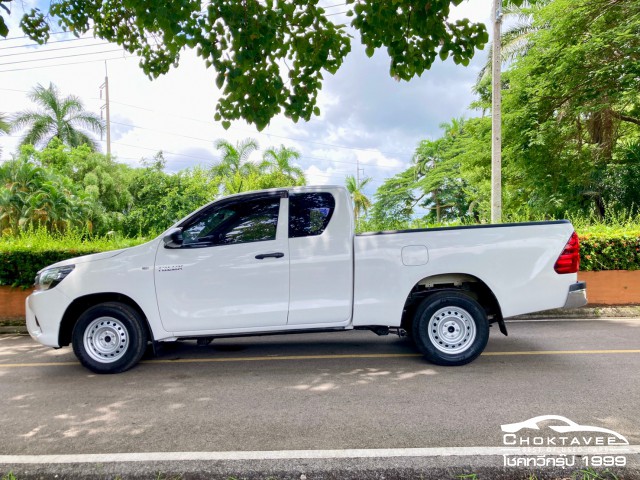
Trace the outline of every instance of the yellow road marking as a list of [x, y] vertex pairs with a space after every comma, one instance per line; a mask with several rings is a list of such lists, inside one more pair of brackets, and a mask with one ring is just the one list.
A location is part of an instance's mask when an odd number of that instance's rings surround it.
[[173, 362], [186, 363], [213, 362], [229, 362], [262, 361], [285, 360], [302, 360], [325, 359], [346, 359], [369, 358], [391, 358], [414, 357], [420, 357], [422, 354], [414, 353], [409, 353], [405, 354], [338, 354], [316, 355], [277, 356], [234, 357], [212, 358], [201, 358], [170, 360], [172, 359], [157, 359], [145, 361], [140, 363], [175, 363]]
[[27, 363], [5, 364], [0, 364], [0, 368], [27, 367], [36, 367], [57, 366], [62, 366], [79, 365], [79, 362], [49, 362], [45, 363], [43, 362], [41, 363]]
[[481, 356], [502, 356], [525, 355], [565, 355], [588, 354], [619, 354], [640, 353], [640, 349], [631, 349], [627, 350], [568, 350], [534, 351], [525, 351], [503, 352], [484, 352]]
[[[215, 358], [196, 358], [162, 359], [147, 360], [139, 363], [148, 364], [194, 363], [238, 362], [261, 361], [286, 361], [328, 359], [361, 359], [394, 358], [421, 357], [422, 355], [418, 353], [373, 354], [343, 354], [276, 356], [229, 357]], [[513, 356], [536, 355], [573, 355], [596, 354], [640, 354], [640, 349], [628, 349], [626, 350], [561, 350], [539, 351], [517, 351], [495, 352], [485, 352], [480, 356]], [[0, 368], [15, 368], [80, 365], [78, 362], [41, 362], [39, 363], [10, 363], [0, 364]]]

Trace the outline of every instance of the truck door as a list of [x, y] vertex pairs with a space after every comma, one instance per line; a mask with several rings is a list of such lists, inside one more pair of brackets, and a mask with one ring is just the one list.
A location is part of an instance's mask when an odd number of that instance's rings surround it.
[[352, 227], [346, 199], [326, 192], [292, 193], [289, 197], [289, 248], [290, 270], [290, 295], [288, 325], [322, 324], [348, 322], [351, 316], [352, 308], [353, 268], [352, 258], [353, 252]]
[[273, 193], [225, 200], [216, 203], [187, 221], [182, 230], [183, 243], [177, 248], [168, 248], [161, 242], [156, 255], [155, 280], [157, 300], [163, 327], [170, 332], [197, 332], [214, 330], [280, 326], [286, 324], [289, 299], [289, 262], [287, 228], [287, 202], [284, 194]]

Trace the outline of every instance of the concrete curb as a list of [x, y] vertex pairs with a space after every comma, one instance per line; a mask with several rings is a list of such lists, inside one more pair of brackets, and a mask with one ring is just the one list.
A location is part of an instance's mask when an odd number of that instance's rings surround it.
[[568, 318], [577, 318], [575, 319], [586, 318], [594, 319], [601, 318], [633, 318], [640, 317], [640, 306], [634, 305], [623, 305], [619, 306], [591, 306], [572, 309], [558, 309], [539, 312], [513, 317], [510, 319], [545, 319]]
[[5, 334], [28, 334], [28, 330], [27, 330], [26, 326], [22, 326], [2, 325], [0, 322], [0, 335]]
[[[569, 480], [582, 477], [580, 467], [567, 468], [549, 467], [536, 468], [502, 467], [503, 458], [495, 456], [490, 458], [476, 457], [453, 457], [376, 459], [286, 460], [274, 462], [265, 461], [161, 462], [136, 462], [91, 464], [21, 465], [11, 470], [18, 480], [39, 480], [52, 477], [74, 480], [125, 478], [129, 480], [172, 479], [189, 480], [352, 480], [405, 480], [409, 479], [434, 480], [484, 479], [499, 480]], [[605, 475], [590, 478], [618, 478], [628, 480], [640, 480], [640, 470], [637, 465], [608, 469], [617, 477], [609, 477], [602, 468], [594, 471]]]

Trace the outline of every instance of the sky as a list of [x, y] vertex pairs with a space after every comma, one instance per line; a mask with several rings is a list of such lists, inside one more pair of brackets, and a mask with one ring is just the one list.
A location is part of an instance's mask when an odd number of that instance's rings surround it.
[[[389, 58], [383, 50], [378, 50], [371, 59], [366, 56], [357, 36], [352, 39], [352, 50], [336, 75], [325, 74], [325, 81], [318, 102], [322, 114], [306, 122], [294, 123], [283, 115], [277, 117], [261, 132], [251, 125], [236, 120], [228, 131], [213, 119], [219, 91], [215, 86], [215, 72], [191, 51], [182, 53], [179, 67], [154, 80], [149, 80], [139, 67], [137, 58], [125, 53], [116, 45], [107, 43], [88, 34], [79, 41], [70, 36], [55, 35], [47, 46], [38, 46], [18, 34], [15, 24], [20, 15], [11, 15], [9, 40], [0, 40], [0, 111], [9, 114], [34, 107], [25, 94], [36, 85], [54, 83], [63, 95], [73, 94], [81, 98], [87, 110], [99, 113], [105, 102], [100, 96], [100, 86], [105, 82], [105, 67], [109, 77], [112, 154], [119, 161], [134, 165], [162, 150], [167, 161], [167, 171], [175, 171], [195, 165], [210, 166], [220, 159], [214, 145], [215, 140], [223, 138], [233, 143], [248, 137], [256, 139], [262, 149], [284, 145], [302, 153], [298, 163], [305, 172], [308, 184], [344, 184], [345, 175], [355, 175], [359, 164], [361, 177], [372, 177], [366, 192], [371, 195], [386, 179], [407, 168], [420, 140], [439, 138], [439, 125], [454, 118], [474, 116], [478, 113], [467, 108], [473, 100], [472, 87], [482, 65], [486, 62], [487, 49], [478, 51], [468, 67], [437, 59], [432, 68], [409, 82], [398, 82], [389, 76]], [[466, 18], [488, 24], [492, 0], [466, 0], [452, 10], [450, 19]], [[0, 136], [1, 160], [8, 160], [16, 150], [20, 133], [13, 133], [9, 136]], [[342, 7], [335, 6], [331, 11], [338, 14]], [[321, 0], [327, 5], [336, 5], [330, 0]], [[262, 152], [256, 152], [252, 159], [257, 160]], [[106, 151], [104, 137], [100, 147]]]

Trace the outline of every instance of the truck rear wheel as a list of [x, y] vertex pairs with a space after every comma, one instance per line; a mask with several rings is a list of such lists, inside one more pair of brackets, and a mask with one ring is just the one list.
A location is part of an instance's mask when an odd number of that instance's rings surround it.
[[118, 373], [126, 371], [139, 362], [145, 352], [147, 341], [147, 334], [139, 313], [127, 305], [116, 302], [108, 302], [93, 306], [84, 312], [80, 317], [74, 327], [72, 335], [73, 351], [83, 366], [96, 373]]
[[452, 366], [463, 365], [472, 361], [480, 355], [486, 346], [489, 334], [489, 326], [486, 313], [482, 307], [471, 297], [461, 292], [449, 291], [436, 293], [426, 298], [417, 310], [414, 318], [412, 327], [413, 339], [419, 351], [431, 362], [439, 365]]

